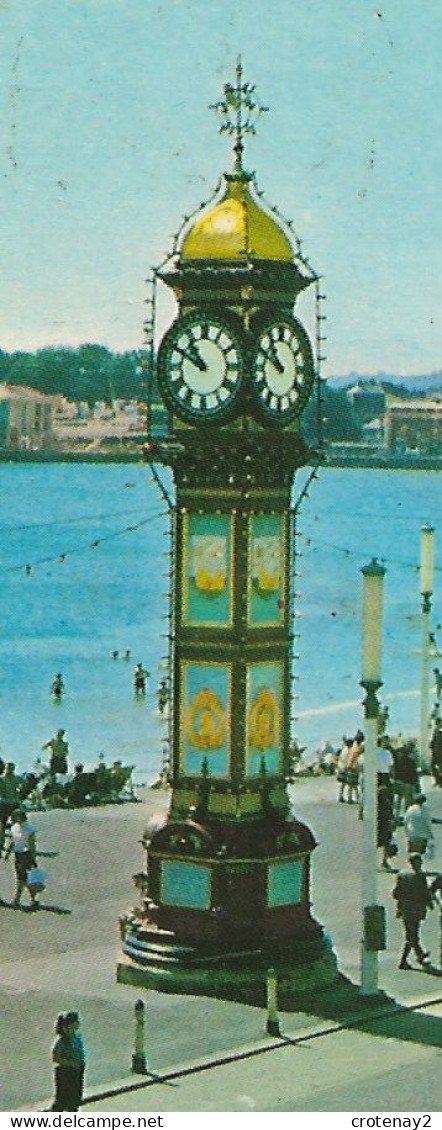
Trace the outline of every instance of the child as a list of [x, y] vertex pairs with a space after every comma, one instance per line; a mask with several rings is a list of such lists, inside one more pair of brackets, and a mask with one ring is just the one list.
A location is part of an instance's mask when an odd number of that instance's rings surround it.
[[52, 1050], [52, 1058], [55, 1065], [55, 1096], [51, 1111], [77, 1111], [82, 1099], [85, 1064], [85, 1053], [80, 1028], [79, 1013], [73, 1012], [59, 1014], [56, 1025], [57, 1039]]
[[12, 815], [11, 840], [4, 857], [6, 861], [13, 851], [16, 875], [16, 891], [13, 906], [19, 908], [21, 896], [26, 885], [31, 899], [31, 909], [38, 909], [39, 905], [35, 889], [27, 881], [28, 872], [36, 865], [36, 845], [34, 828], [27, 819], [26, 812], [22, 810], [16, 810]]

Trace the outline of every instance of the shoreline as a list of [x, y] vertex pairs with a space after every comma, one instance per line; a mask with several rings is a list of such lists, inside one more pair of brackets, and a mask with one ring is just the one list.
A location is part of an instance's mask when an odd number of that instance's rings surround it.
[[[408, 455], [388, 455], [378, 451], [371, 455], [362, 457], [360, 454], [348, 452], [344, 454], [327, 451], [319, 461], [319, 465], [324, 468], [381, 470], [442, 471], [442, 456]], [[131, 464], [144, 462], [142, 450], [64, 451], [7, 451], [3, 449], [0, 453], [0, 464], [38, 464], [51, 463], [56, 464], [65, 463], [88, 464]], [[309, 461], [306, 465], [313, 465], [313, 461]]]
[[39, 464], [46, 463], [82, 463], [86, 464], [93, 463], [115, 463], [119, 464], [143, 462], [141, 451], [93, 451], [89, 452], [81, 451], [76, 452], [66, 451], [6, 451], [0, 449], [0, 463], [6, 464], [15, 463], [35, 463]]
[[388, 455], [381, 452], [375, 452], [371, 455], [363, 457], [354, 453], [339, 454], [327, 452], [320, 465], [327, 468], [354, 469], [361, 468], [366, 469], [387, 470], [442, 471], [442, 456], [409, 455]]

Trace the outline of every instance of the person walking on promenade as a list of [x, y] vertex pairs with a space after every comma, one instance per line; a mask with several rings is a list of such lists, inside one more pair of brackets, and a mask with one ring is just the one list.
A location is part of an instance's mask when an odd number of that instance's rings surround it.
[[[3, 823], [0, 815], [0, 859], [2, 853], [4, 842], [4, 836]], [[1, 796], [1, 789], [2, 781], [6, 766], [2, 758], [0, 758], [0, 798]], [[0, 896], [0, 906], [6, 905], [4, 901]], [[0, 802], [0, 811], [1, 809], [1, 800]]]
[[433, 733], [430, 741], [431, 759], [431, 769], [434, 783], [437, 787], [442, 785], [442, 724], [440, 720], [436, 720]]
[[349, 755], [348, 777], [349, 795], [349, 803], [358, 802], [360, 795], [360, 784], [361, 774], [363, 770], [364, 738], [363, 732], [359, 728], [355, 735]]
[[49, 768], [49, 775], [54, 776], [59, 775], [63, 776], [67, 774], [68, 770], [68, 756], [69, 750], [68, 743], [65, 739], [65, 729], [58, 729], [56, 735], [43, 745], [42, 750], [51, 750]]
[[394, 827], [392, 797], [392, 792], [390, 784], [382, 781], [377, 786], [377, 846], [382, 849], [382, 869], [389, 871], [395, 870], [391, 867], [389, 860], [392, 856], [397, 854], [397, 848], [392, 839], [392, 835]]
[[11, 842], [5, 853], [5, 862], [9, 857], [14, 852], [14, 857], [16, 876], [16, 891], [13, 906], [17, 908], [20, 906], [21, 896], [25, 886], [27, 886], [31, 901], [31, 910], [38, 909], [39, 905], [35, 889], [27, 883], [28, 870], [36, 866], [36, 848], [35, 829], [27, 819], [26, 813], [22, 810], [18, 810], [13, 813], [11, 831]]
[[348, 770], [348, 761], [353, 743], [353, 739], [344, 737], [343, 738], [343, 743], [338, 757], [337, 766], [337, 780], [339, 784], [338, 802], [344, 803], [346, 798], [345, 799], [344, 793], [347, 786], [347, 797], [348, 795], [348, 782], [347, 778]]
[[50, 1111], [56, 1111], [77, 1112], [81, 1103], [83, 1090], [85, 1067], [85, 1053], [83, 1041], [80, 1029], [80, 1020], [77, 1012], [67, 1012], [59, 1015], [56, 1024], [56, 1032], [57, 1038], [52, 1049], [52, 1058], [55, 1065], [55, 1097]]
[[3, 848], [7, 824], [9, 819], [20, 804], [22, 780], [15, 773], [15, 767], [14, 763], [7, 763], [3, 773], [0, 776], [0, 855]]
[[2, 785], [6, 764], [0, 756], [0, 858], [3, 849], [4, 839], [4, 834], [5, 834], [3, 826], [2, 809], [2, 803], [1, 799], [2, 795]]
[[394, 765], [394, 760], [391, 748], [390, 738], [385, 734], [378, 741], [376, 757], [377, 759], [377, 775], [378, 785], [383, 784], [391, 785], [391, 776]]
[[409, 741], [399, 748], [394, 758], [394, 814], [396, 822], [401, 820], [402, 814], [409, 807], [418, 791], [418, 778], [415, 752], [416, 748], [414, 741]]
[[435, 667], [433, 671], [435, 682], [435, 693], [437, 702], [439, 703], [442, 697], [442, 675], [439, 668]]
[[345, 801], [344, 793], [345, 787], [347, 791], [347, 802], [351, 804], [358, 799], [359, 763], [363, 748], [363, 736], [361, 731], [358, 731], [355, 737], [351, 739], [344, 737], [341, 752], [338, 758], [338, 765], [337, 778], [340, 784], [340, 791], [338, 797], [338, 801], [343, 802]]
[[418, 853], [411, 853], [409, 860], [411, 870], [399, 873], [392, 895], [397, 903], [397, 917], [402, 918], [405, 934], [405, 941], [399, 963], [399, 968], [403, 970], [411, 969], [408, 959], [410, 953], [413, 949], [420, 965], [424, 965], [428, 962], [429, 952], [423, 949], [420, 940], [420, 925], [426, 916], [427, 910], [433, 907], [433, 901], [426, 877], [422, 872], [422, 859]]
[[410, 856], [413, 853], [418, 853], [422, 856], [426, 851], [429, 844], [433, 845], [434, 841], [430, 811], [426, 803], [426, 797], [421, 794], [416, 794], [413, 799], [411, 805], [406, 809], [404, 820], [404, 829], [408, 844], [408, 851]]

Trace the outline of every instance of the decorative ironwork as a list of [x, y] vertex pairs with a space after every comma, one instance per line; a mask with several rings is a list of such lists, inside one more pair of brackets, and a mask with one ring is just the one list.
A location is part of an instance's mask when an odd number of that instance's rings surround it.
[[221, 117], [220, 133], [227, 133], [234, 138], [233, 150], [235, 155], [234, 166], [234, 175], [240, 175], [244, 172], [242, 160], [244, 149], [244, 138], [247, 134], [256, 135], [256, 122], [263, 113], [268, 112], [268, 107], [260, 104], [255, 97], [256, 86], [248, 82], [244, 82], [241, 56], [238, 56], [236, 68], [236, 84], [224, 83], [224, 98], [210, 105]]
[[315, 318], [316, 340], [316, 435], [319, 455], [323, 455], [324, 445], [323, 412], [323, 399], [322, 392], [323, 380], [321, 372], [321, 367], [322, 363], [326, 358], [322, 351], [323, 343], [327, 340], [326, 336], [322, 333], [322, 323], [327, 320], [327, 316], [323, 312], [323, 305], [326, 297], [321, 291], [321, 281], [318, 276], [315, 281]]

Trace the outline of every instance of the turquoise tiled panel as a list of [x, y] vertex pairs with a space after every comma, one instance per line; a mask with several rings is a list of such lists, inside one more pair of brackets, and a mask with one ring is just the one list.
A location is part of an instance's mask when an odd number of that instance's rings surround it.
[[205, 866], [185, 862], [168, 860], [162, 862], [161, 881], [161, 901], [164, 905], [179, 906], [203, 910], [210, 909], [210, 869]]
[[184, 662], [182, 666], [181, 723], [180, 756], [181, 770], [187, 775], [200, 776], [203, 763], [207, 760], [208, 771], [211, 777], [228, 777], [230, 760], [230, 688], [231, 670], [230, 665], [213, 662]]
[[215, 514], [189, 514], [183, 546], [184, 578], [183, 590], [184, 602], [184, 621], [190, 624], [209, 624], [228, 626], [232, 617], [231, 598], [231, 517]]
[[247, 777], [259, 775], [263, 764], [268, 774], [275, 774], [282, 771], [283, 763], [283, 664], [279, 660], [265, 663], [251, 662], [247, 667], [246, 738], [246, 773]]
[[248, 614], [249, 623], [254, 626], [284, 623], [284, 596], [285, 548], [283, 534], [283, 516], [278, 513], [253, 514], [250, 519], [249, 536], [249, 591]]
[[268, 865], [268, 907], [299, 903], [301, 901], [302, 885], [302, 863], [297, 861], [285, 861]]

